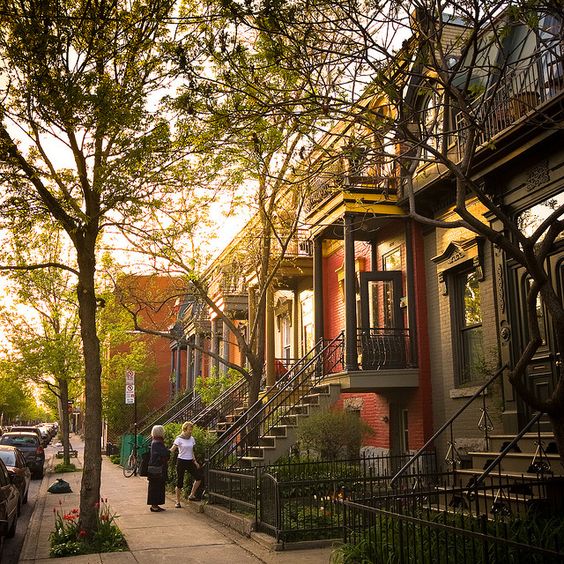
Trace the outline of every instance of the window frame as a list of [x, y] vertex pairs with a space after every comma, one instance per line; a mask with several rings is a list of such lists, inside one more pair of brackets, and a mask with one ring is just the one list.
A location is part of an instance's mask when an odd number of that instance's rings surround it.
[[[482, 329], [481, 343], [482, 347], [482, 358], [484, 354], [483, 321], [483, 310], [480, 274], [469, 260], [449, 273], [451, 291], [449, 291], [450, 296], [451, 322], [451, 331], [453, 343], [453, 358], [454, 380], [455, 386], [459, 388], [471, 386], [479, 381], [479, 376], [467, 369], [467, 358], [471, 355], [465, 344], [464, 336], [477, 329]], [[464, 293], [469, 275], [474, 275], [480, 291], [479, 301], [480, 322], [467, 325], [465, 319], [466, 310], [464, 300]]]

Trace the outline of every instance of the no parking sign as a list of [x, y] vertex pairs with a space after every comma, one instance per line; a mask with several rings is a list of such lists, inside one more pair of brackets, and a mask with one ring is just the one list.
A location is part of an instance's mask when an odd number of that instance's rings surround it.
[[127, 369], [125, 376], [125, 404], [135, 404], [135, 372]]

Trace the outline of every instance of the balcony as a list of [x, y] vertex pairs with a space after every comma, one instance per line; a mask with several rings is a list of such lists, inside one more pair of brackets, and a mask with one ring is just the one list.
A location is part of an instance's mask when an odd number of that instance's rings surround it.
[[364, 370], [378, 370], [411, 368], [414, 364], [411, 358], [410, 337], [409, 330], [405, 329], [383, 328], [372, 328], [364, 329], [360, 328], [358, 332], [357, 344], [358, 348], [359, 365]]
[[359, 328], [357, 334], [358, 370], [347, 370], [342, 368], [340, 372], [329, 375], [327, 382], [340, 384], [342, 391], [353, 392], [379, 392], [387, 390], [418, 387], [419, 381], [419, 371], [412, 349], [412, 341], [409, 329], [381, 328]]
[[[472, 107], [472, 119], [480, 128], [476, 147], [487, 146], [495, 136], [508, 129], [525, 117], [538, 110], [542, 105], [561, 94], [564, 89], [564, 45], [560, 43], [533, 56], [521, 60], [506, 71], [504, 82], [497, 81], [476, 99]], [[456, 145], [459, 156], [463, 154], [467, 137], [466, 132], [469, 125], [468, 117], [460, 112], [456, 117]]]

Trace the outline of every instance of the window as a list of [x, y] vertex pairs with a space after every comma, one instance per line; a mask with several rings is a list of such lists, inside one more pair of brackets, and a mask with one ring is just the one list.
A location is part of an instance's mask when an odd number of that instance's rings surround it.
[[482, 313], [479, 278], [475, 269], [467, 269], [454, 274], [452, 300], [454, 349], [455, 353], [455, 378], [457, 385], [464, 385], [473, 381], [479, 380], [484, 361], [482, 322]]

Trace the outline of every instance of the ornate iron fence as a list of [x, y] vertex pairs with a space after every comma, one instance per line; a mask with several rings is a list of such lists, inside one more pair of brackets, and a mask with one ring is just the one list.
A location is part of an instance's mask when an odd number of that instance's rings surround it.
[[361, 359], [362, 370], [401, 369], [410, 367], [413, 365], [410, 352], [410, 334], [408, 329], [380, 328], [360, 328], [358, 331], [358, 352]]

